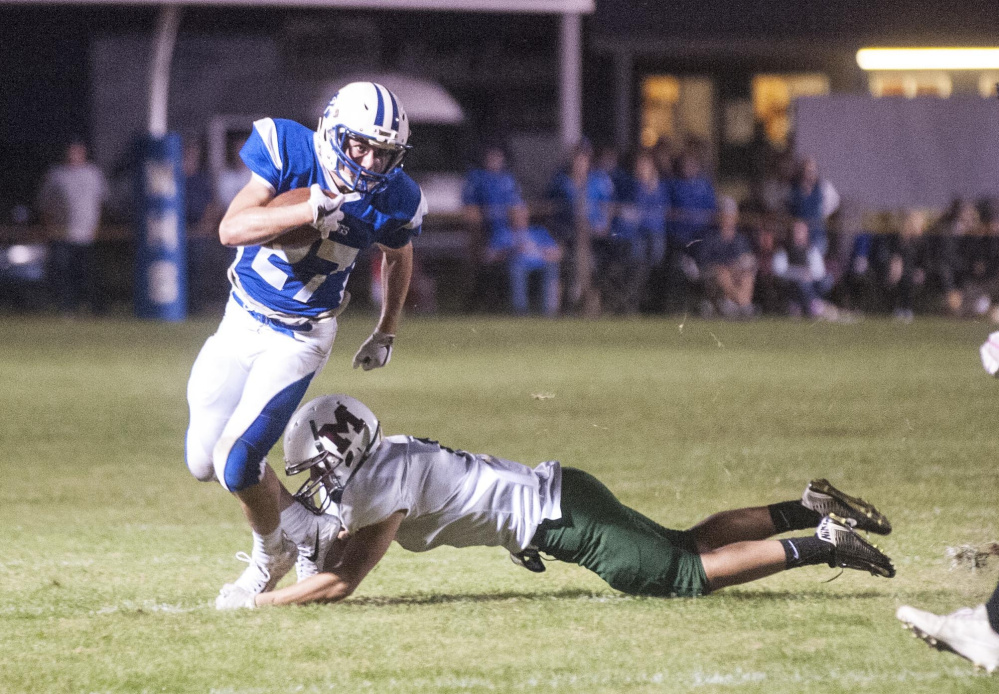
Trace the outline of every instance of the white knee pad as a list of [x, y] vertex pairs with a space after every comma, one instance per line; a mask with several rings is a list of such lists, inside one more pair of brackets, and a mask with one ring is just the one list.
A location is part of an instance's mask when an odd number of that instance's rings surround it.
[[186, 463], [191, 474], [198, 480], [204, 482], [209, 482], [217, 479], [210, 449], [206, 451], [203, 445], [198, 441], [194, 431], [189, 429], [186, 438]]

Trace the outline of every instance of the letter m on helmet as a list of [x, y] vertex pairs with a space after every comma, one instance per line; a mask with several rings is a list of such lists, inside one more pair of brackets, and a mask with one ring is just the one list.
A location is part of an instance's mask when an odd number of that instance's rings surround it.
[[356, 436], [362, 434], [365, 428], [365, 421], [355, 415], [343, 404], [339, 404], [333, 412], [335, 421], [331, 423], [325, 423], [319, 428], [314, 420], [309, 421], [316, 444], [320, 449], [330, 450], [330, 444], [343, 456], [344, 464], [350, 468], [354, 453], [350, 450]]

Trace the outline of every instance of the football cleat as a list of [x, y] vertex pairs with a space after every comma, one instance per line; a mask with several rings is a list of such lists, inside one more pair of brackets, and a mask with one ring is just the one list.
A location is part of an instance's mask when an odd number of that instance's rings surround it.
[[846, 519], [831, 514], [823, 518], [816, 530], [816, 538], [833, 545], [833, 554], [829, 566], [869, 571], [873, 575], [890, 578], [895, 576], [896, 571], [890, 559], [875, 546], [864, 539], [848, 524]]
[[310, 533], [305, 544], [298, 545], [298, 554], [295, 565], [297, 578], [299, 582], [322, 571], [327, 557], [336, 540], [342, 524], [337, 517], [327, 514], [316, 515], [316, 525]]
[[249, 594], [253, 595], [272, 590], [276, 585], [291, 569], [295, 564], [298, 553], [297, 545], [282, 533], [282, 550], [277, 556], [270, 556], [259, 554], [248, 555], [244, 552], [236, 553], [236, 559], [248, 563], [248, 566], [234, 583], [223, 587], [224, 592], [228, 586], [233, 586]]
[[545, 572], [546, 568], [540, 556], [539, 550], [531, 545], [520, 552], [516, 553], [510, 553], [511, 561], [515, 564], [535, 573], [540, 573]]
[[251, 609], [256, 608], [255, 595], [234, 584], [225, 584], [216, 598], [215, 605], [217, 610], [226, 610], [246, 608]]
[[913, 630], [913, 634], [939, 650], [949, 650], [971, 661], [977, 668], [981, 667], [991, 674], [999, 668], [999, 635], [991, 627], [985, 606], [981, 605], [975, 608], [962, 608], [949, 615], [939, 615], [904, 605], [896, 611], [896, 617], [904, 623], [905, 628]]
[[850, 496], [837, 489], [825, 479], [816, 479], [809, 483], [802, 496], [802, 505], [824, 516], [835, 515], [845, 520], [852, 527], [882, 535], [890, 534], [892, 529], [890, 522], [876, 507], [860, 498]]

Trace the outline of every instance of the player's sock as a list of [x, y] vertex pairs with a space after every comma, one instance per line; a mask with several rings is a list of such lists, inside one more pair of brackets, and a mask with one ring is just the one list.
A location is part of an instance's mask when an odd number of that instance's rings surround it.
[[784, 548], [787, 568], [797, 568], [803, 566], [822, 564], [829, 564], [833, 556], [834, 546], [813, 536], [779, 540]]
[[265, 535], [261, 535], [254, 531], [253, 534], [253, 555], [258, 556], [267, 556], [271, 557], [279, 555], [283, 549], [283, 536], [280, 524], [274, 531]]
[[821, 514], [804, 506], [799, 499], [768, 505], [768, 510], [775, 528], [775, 535], [792, 530], [797, 530], [817, 527], [822, 518]]
[[986, 603], [986, 610], [989, 622], [993, 630], [999, 633], [999, 584], [990, 598]]
[[280, 526], [297, 545], [303, 545], [311, 540], [310, 535], [314, 536], [317, 517], [304, 506], [296, 501], [281, 512]]

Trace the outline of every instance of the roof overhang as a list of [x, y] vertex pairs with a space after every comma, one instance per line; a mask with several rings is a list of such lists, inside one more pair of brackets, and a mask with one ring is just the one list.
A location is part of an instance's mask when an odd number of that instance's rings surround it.
[[183, 6], [224, 6], [363, 9], [397, 11], [407, 10], [414, 11], [484, 12], [503, 13], [568, 14], [589, 14], [595, 11], [595, 0], [189, 0], [179, 3], [166, 3], [155, 0], [68, 0], [0, 0], [0, 4], [27, 5], [106, 5], [129, 6], [161, 6], [167, 4], [175, 4]]

